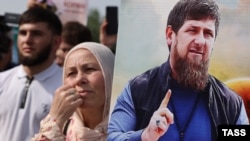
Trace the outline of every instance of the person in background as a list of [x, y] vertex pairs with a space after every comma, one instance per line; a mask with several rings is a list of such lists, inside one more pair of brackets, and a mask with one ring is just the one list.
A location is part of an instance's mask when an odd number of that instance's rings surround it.
[[111, 50], [115, 55], [116, 51], [117, 35], [117, 33], [115, 34], [107, 34], [107, 30], [106, 29], [108, 25], [108, 23], [106, 19], [104, 19], [102, 23], [101, 23], [99, 35], [99, 39], [100, 43], [106, 46], [111, 49]]
[[64, 61], [65, 57], [69, 50], [79, 43], [92, 41], [92, 36], [91, 31], [87, 27], [80, 23], [76, 21], [69, 21], [63, 25], [62, 37], [62, 41], [60, 45], [58, 50], [56, 52], [56, 57], [55, 61], [59, 66], [63, 66]]
[[106, 6], [105, 17], [100, 26], [99, 35], [99, 42], [105, 45], [111, 49], [114, 54], [116, 53], [117, 34], [118, 32], [119, 12], [117, 11], [119, 11], [117, 6]]
[[58, 17], [54, 13], [39, 7], [27, 9], [21, 16], [19, 22], [19, 27], [17, 43], [18, 45], [19, 59], [20, 65], [6, 71], [0, 73], [0, 123], [1, 127], [0, 134], [0, 138], [9, 141], [30, 141], [33, 135], [38, 132], [40, 127], [39, 123], [48, 113], [52, 102], [55, 90], [62, 84], [62, 69], [54, 62], [55, 58], [55, 52], [59, 46], [61, 39], [62, 25]]
[[113, 74], [114, 64], [114, 54], [105, 46], [99, 43], [91, 42], [84, 42], [86, 43], [81, 43], [71, 49], [66, 56], [63, 68], [63, 85], [56, 90], [55, 97], [49, 113], [41, 122], [41, 127], [39, 133], [34, 136], [33, 141], [52, 141], [56, 140], [61, 141], [67, 140], [74, 141], [106, 141], [109, 116], [109, 112], [111, 96], [111, 91]]
[[18, 64], [13, 63], [12, 60], [12, 39], [8, 36], [10, 35], [8, 35], [11, 29], [11, 27], [6, 24], [4, 20], [0, 21], [0, 72], [7, 70], [11, 68], [12, 68]]
[[27, 0], [27, 7], [28, 9], [36, 6], [40, 6], [40, 2], [37, 0]]
[[56, 5], [55, 4], [53, 1], [54, 0], [27, 0], [27, 7], [28, 9], [34, 7], [38, 6], [48, 10], [52, 12], [56, 13], [57, 9]]
[[157, 67], [153, 68], [130, 80], [118, 98], [115, 106], [112, 112], [108, 128], [108, 141], [142, 140], [143, 141], [164, 141], [168, 140], [173, 141], [214, 141], [218, 139], [218, 135], [217, 126], [222, 124], [229, 125], [249, 124], [248, 118], [246, 112], [242, 98], [223, 83], [213, 76], [208, 73], [209, 62], [218, 32], [220, 20], [219, 8], [215, 1], [211, 0], [179, 0], [170, 12], [168, 19], [166, 30], [166, 38], [169, 49], [169, 55], [167, 61]]
[[[107, 33], [107, 29], [108, 23], [106, 17], [102, 22], [100, 26], [99, 35], [99, 42], [112, 50], [112, 51], [115, 55], [116, 49], [117, 37], [117, 33], [113, 34], [109, 34]], [[56, 13], [58, 15], [57, 9], [52, 0], [27, 0], [27, 8], [35, 7], [39, 6]], [[57, 56], [56, 61], [60, 67], [61, 65], [62, 67], [64, 58], [63, 56], [65, 56], [68, 50], [60, 49], [59, 49], [57, 53]], [[85, 33], [86, 32], [89, 32], [86, 30], [90, 30], [88, 29], [86, 29], [87, 27], [84, 25], [80, 25], [85, 27]], [[73, 46], [76, 44], [70, 44], [67, 42], [65, 43], [71, 46]], [[69, 38], [66, 40], [70, 40], [74, 38]], [[92, 41], [92, 37], [91, 36], [91, 40], [88, 41]], [[115, 13], [113, 14], [117, 14], [119, 13]], [[66, 47], [69, 48], [71, 47]], [[67, 24], [66, 22], [65, 24]], [[66, 26], [65, 28], [67, 28]], [[69, 28], [69, 25], [68, 26]], [[85, 36], [86, 38], [86, 35]]]

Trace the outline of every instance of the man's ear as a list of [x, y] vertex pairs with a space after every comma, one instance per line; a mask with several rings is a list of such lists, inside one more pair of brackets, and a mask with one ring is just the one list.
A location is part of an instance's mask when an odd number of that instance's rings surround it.
[[166, 32], [166, 36], [167, 44], [169, 48], [169, 50], [172, 44], [173, 37], [172, 36], [173, 33], [172, 26], [168, 25], [165, 32]]

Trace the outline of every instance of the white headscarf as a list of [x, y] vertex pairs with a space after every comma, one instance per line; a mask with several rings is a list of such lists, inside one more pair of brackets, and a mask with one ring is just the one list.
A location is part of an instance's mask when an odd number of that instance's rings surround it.
[[[88, 50], [94, 55], [98, 62], [101, 68], [103, 74], [105, 86], [105, 93], [106, 99], [104, 108], [103, 113], [103, 120], [100, 124], [98, 128], [105, 128], [99, 130], [105, 130], [105, 134], [106, 133], [108, 122], [111, 96], [112, 88], [113, 73], [114, 67], [114, 63], [115, 59], [114, 55], [111, 50], [107, 47], [99, 43], [91, 42], [85, 42], [77, 45], [70, 50], [66, 56], [64, 62], [65, 63], [68, 58], [69, 55], [73, 52], [80, 49], [86, 49]], [[96, 139], [89, 139], [89, 137], [95, 135], [96, 131], [91, 132], [88, 128], [85, 132], [89, 132], [89, 135], [85, 134], [84, 136], [90, 136], [88, 137], [83, 137], [90, 141]], [[63, 79], [64, 80], [65, 79], [65, 75], [63, 71]], [[64, 72], [65, 70], [65, 64], [64, 65], [63, 70]], [[77, 115], [76, 114], [75, 112], [73, 116]], [[100, 127], [100, 126], [104, 126], [105, 127]], [[96, 135], [97, 136], [98, 136], [98, 132]]]

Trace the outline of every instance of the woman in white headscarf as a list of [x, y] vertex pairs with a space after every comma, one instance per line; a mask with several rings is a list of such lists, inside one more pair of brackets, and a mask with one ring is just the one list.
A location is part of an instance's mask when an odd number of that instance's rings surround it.
[[101, 44], [92, 42], [85, 42], [74, 47], [70, 50], [65, 59], [63, 71], [63, 86], [57, 89], [49, 114], [41, 121], [41, 127], [39, 133], [31, 140], [42, 141], [61, 141], [65, 140], [70, 141], [106, 141], [109, 111], [110, 105], [112, 81], [114, 65], [114, 55], [109, 48]]

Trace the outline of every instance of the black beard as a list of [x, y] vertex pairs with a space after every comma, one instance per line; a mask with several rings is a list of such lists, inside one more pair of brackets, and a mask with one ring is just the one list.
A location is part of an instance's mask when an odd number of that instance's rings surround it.
[[49, 57], [50, 53], [51, 54], [52, 49], [52, 45], [51, 43], [49, 44], [42, 49], [44, 50], [42, 50], [37, 54], [36, 55], [36, 56], [29, 57], [23, 56], [19, 51], [19, 59], [20, 63], [24, 65], [25, 66], [35, 66], [41, 64], [46, 61]]
[[208, 69], [209, 61], [199, 61], [197, 60], [193, 62], [188, 59], [187, 56], [187, 54], [184, 58], [180, 57], [175, 45], [174, 49], [173, 47], [174, 55], [174, 66], [173, 64], [174, 69], [177, 74], [177, 82], [179, 83], [186, 88], [190, 88], [195, 90], [200, 91], [204, 90], [207, 84], [208, 80]]

